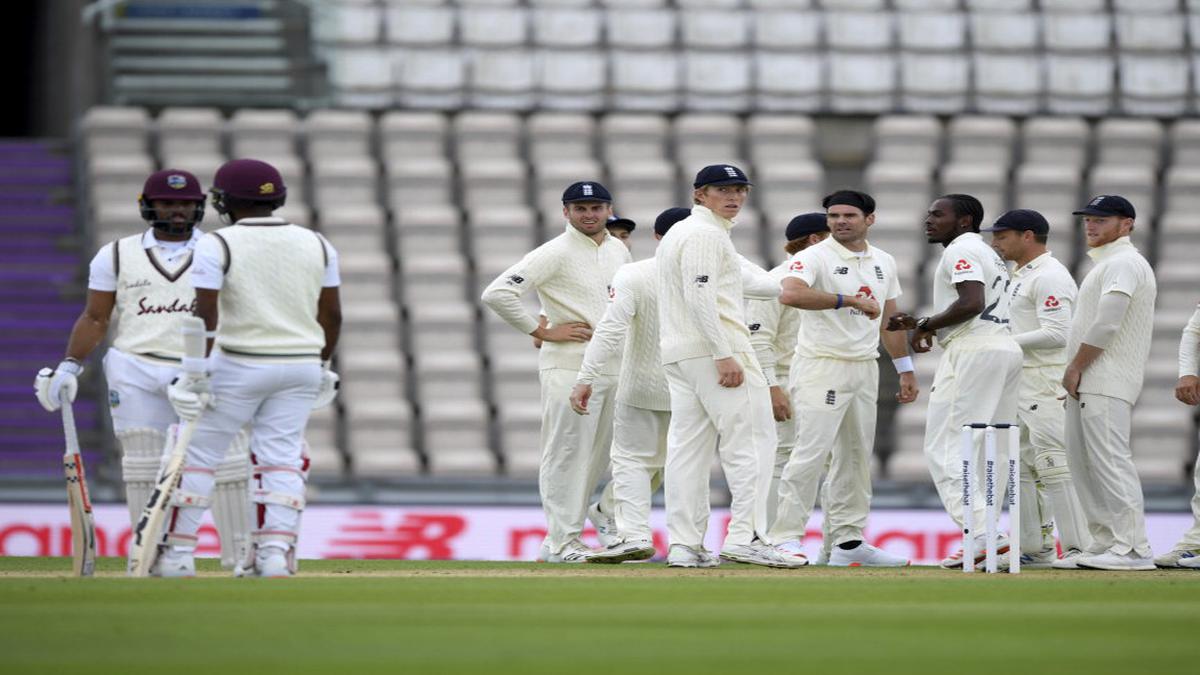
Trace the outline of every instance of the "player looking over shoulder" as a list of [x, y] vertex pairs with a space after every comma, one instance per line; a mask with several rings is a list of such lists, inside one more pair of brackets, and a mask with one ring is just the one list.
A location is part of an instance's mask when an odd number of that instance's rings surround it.
[[[65, 358], [47, 378], [38, 374], [38, 400], [49, 411], [58, 410], [61, 390], [73, 401], [84, 362], [108, 335], [113, 319], [112, 344], [103, 358], [113, 430], [121, 453], [122, 477], [131, 524], [135, 524], [154, 487], [171, 427], [178, 419], [167, 398], [167, 387], [179, 372], [182, 355], [181, 319], [193, 312], [194, 294], [189, 278], [194, 248], [203, 233], [196, 227], [204, 215], [205, 196], [195, 176], [184, 170], [167, 169], [150, 174], [138, 199], [140, 214], [150, 227], [139, 234], [125, 237], [104, 245], [90, 262], [86, 306], [71, 331]], [[216, 469], [220, 488], [213, 509], [221, 544], [221, 563], [229, 569], [245, 554], [249, 533], [249, 456], [245, 434], [236, 435]]]
[[156, 563], [162, 576], [194, 576], [195, 535], [213, 487], [213, 470], [230, 438], [247, 423], [251, 429], [252, 498], [256, 510], [251, 550], [237, 573], [269, 577], [292, 576], [296, 571], [296, 547], [305, 499], [308, 460], [304, 453], [304, 432], [312, 408], [330, 404], [336, 393], [337, 376], [327, 369], [341, 329], [337, 252], [322, 235], [272, 215], [286, 201], [287, 189], [276, 167], [254, 159], [237, 159], [220, 166], [212, 183], [213, 206], [230, 225], [203, 237], [197, 245], [191, 281], [196, 291], [196, 315], [205, 321], [211, 351], [203, 364], [184, 364], [185, 372], [167, 391], [179, 416], [196, 424], [177, 491], [180, 501], [168, 521], [166, 540]]

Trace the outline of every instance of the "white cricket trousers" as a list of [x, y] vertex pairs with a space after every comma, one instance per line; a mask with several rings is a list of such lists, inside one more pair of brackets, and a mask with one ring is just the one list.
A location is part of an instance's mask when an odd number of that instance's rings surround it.
[[[200, 415], [189, 449], [179, 490], [186, 495], [194, 495], [206, 504], [214, 486], [214, 472], [235, 434], [246, 424], [250, 424], [253, 471], [257, 483], [251, 485], [252, 501], [257, 503], [255, 538], [294, 540], [299, 531], [300, 512], [304, 505], [307, 462], [303, 452], [304, 431], [320, 386], [321, 367], [319, 362], [275, 362], [235, 359], [218, 350], [212, 357], [211, 384], [215, 404]], [[178, 548], [194, 547], [196, 533], [205, 510], [203, 506], [179, 506], [170, 527], [170, 540]]]
[[1200, 456], [1198, 456], [1194, 466], [1194, 476], [1195, 492], [1191, 502], [1191, 509], [1194, 517], [1194, 521], [1192, 526], [1183, 536], [1179, 543], [1174, 546], [1172, 550], [1191, 550], [1200, 549]]
[[1021, 373], [1018, 418], [1020, 425], [1021, 550], [1032, 553], [1055, 546], [1048, 524], [1052, 520], [1057, 526], [1063, 549], [1084, 551], [1090, 543], [1086, 520], [1072, 478], [1065, 447], [1065, 405], [1059, 397], [1066, 395], [1061, 385], [1064, 367], [1060, 366], [1024, 367]]
[[[931, 475], [947, 513], [958, 526], [962, 527], [961, 428], [966, 423], [1012, 423], [1017, 421], [1017, 401], [1023, 356], [1019, 345], [1008, 336], [964, 336], [955, 339], [941, 356], [929, 396], [924, 451]], [[975, 471], [972, 497], [975, 523], [980, 527], [984, 522], [984, 452], [981, 433], [976, 431], [972, 464]], [[997, 445], [998, 466], [1007, 466], [1007, 446], [1001, 433]]]
[[797, 357], [793, 364], [790, 380], [791, 397], [797, 419], [794, 449], [780, 479], [777, 512], [767, 540], [774, 544], [802, 539], [820, 487], [822, 473], [829, 467], [829, 485], [823, 505], [830, 544], [835, 545], [862, 539], [868, 515], [872, 491], [870, 470], [876, 424], [878, 391], [878, 366], [875, 360], [854, 361], [841, 359]]
[[669, 542], [698, 549], [702, 547], [710, 513], [709, 479], [714, 450], [718, 451], [731, 497], [729, 526], [724, 546], [748, 545], [757, 537], [766, 536], [767, 508], [773, 462], [777, 443], [768, 387], [753, 353], [741, 353], [736, 355], [745, 373], [742, 386], [731, 388], [720, 386], [717, 368], [711, 357], [687, 359], [664, 366], [671, 397], [672, 415], [668, 432], [665, 489]]
[[[579, 415], [571, 409], [569, 398], [578, 374], [578, 370], [552, 368], [539, 371], [541, 390], [542, 416], [541, 438], [542, 452], [539, 473], [539, 489], [547, 524], [547, 532], [543, 545], [546, 553], [559, 554], [568, 543], [581, 537], [591, 496], [609, 462], [617, 380], [616, 376], [600, 376], [594, 381], [587, 415]], [[612, 515], [612, 505], [607, 491], [601, 502], [601, 509]]]
[[1110, 551], [1123, 556], [1132, 552], [1141, 557], [1149, 557], [1152, 553], [1146, 533], [1143, 493], [1132, 455], [1130, 441], [1132, 404], [1118, 398], [1083, 392], [1077, 400], [1068, 396], [1066, 410], [1066, 443], [1068, 460], [1092, 540], [1087, 552], [1095, 554]]
[[662, 483], [666, 458], [667, 438], [671, 415], [669, 411], [651, 410], [618, 403], [614, 417], [612, 451], [612, 480], [616, 522], [621, 538], [626, 541], [640, 540], [653, 541], [653, 534], [649, 523], [653, 494]]
[[164, 435], [169, 426], [177, 422], [178, 418], [166, 395], [166, 388], [180, 372], [180, 364], [167, 362], [157, 364], [110, 347], [102, 360], [109, 393], [109, 404], [114, 433], [119, 434], [128, 430], [143, 428], [153, 429]]

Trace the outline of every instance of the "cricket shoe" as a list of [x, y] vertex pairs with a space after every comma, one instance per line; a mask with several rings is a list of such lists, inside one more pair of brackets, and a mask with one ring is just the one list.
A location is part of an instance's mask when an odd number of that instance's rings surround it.
[[1152, 571], [1156, 569], [1153, 559], [1149, 556], [1143, 557], [1131, 552], [1124, 554], [1119, 554], [1110, 550], [1100, 554], [1083, 556], [1077, 563], [1078, 567], [1085, 569], [1092, 569], [1112, 571]]
[[851, 567], [903, 567], [911, 565], [911, 560], [891, 553], [862, 541], [857, 547], [847, 550], [836, 546], [831, 550], [828, 566]]
[[267, 578], [284, 578], [293, 576], [286, 550], [275, 546], [260, 546], [255, 553], [255, 570], [256, 576]]
[[587, 562], [601, 564], [615, 564], [630, 561], [638, 561], [650, 559], [654, 556], [656, 550], [652, 542], [645, 540], [631, 540], [614, 545], [594, 553], [587, 558]]
[[1179, 568], [1193, 569], [1200, 569], [1200, 556], [1194, 556], [1181, 559], [1178, 563]]
[[1054, 547], [1045, 548], [1035, 553], [1022, 553], [1020, 557], [1020, 563], [1022, 568], [1031, 569], [1047, 569], [1052, 567], [1052, 565], [1057, 559], [1056, 551]]
[[[1200, 564], [1200, 549], [1192, 549], [1190, 550], [1173, 550], [1154, 558], [1154, 562], [1157, 567], [1162, 568], [1194, 567]], [[1186, 560], [1194, 561], [1188, 565], [1182, 563]]]
[[792, 539], [783, 542], [774, 546], [775, 551], [781, 555], [786, 559], [792, 559], [798, 563], [798, 566], [805, 566], [809, 564], [809, 560], [803, 550], [803, 546], [800, 540]]
[[702, 547], [694, 548], [679, 544], [675, 544], [670, 547], [667, 562], [667, 567], [688, 568], [714, 568], [720, 565], [720, 560]]
[[195, 576], [195, 567], [194, 556], [191, 551], [177, 551], [165, 546], [160, 552], [151, 568], [150, 575], [165, 578], [186, 578]]
[[559, 553], [551, 553], [544, 543], [539, 554], [538, 562], [569, 564], [573, 564], [586, 563], [591, 555], [595, 552], [577, 539], [567, 544]]
[[[940, 566], [946, 569], [961, 569], [963, 565], [964, 550], [960, 547], [956, 552], [945, 558], [940, 562]], [[983, 539], [977, 539], [975, 543], [974, 558], [975, 568], [980, 569], [980, 565], [986, 565], [986, 544]], [[1007, 538], [999, 537], [997, 545], [997, 556], [1006, 555], [1009, 549], [1009, 544]]]
[[1070, 549], [1065, 552], [1061, 558], [1053, 561], [1050, 566], [1054, 569], [1067, 570], [1073, 570], [1080, 569], [1078, 563], [1086, 554], [1078, 549]]
[[721, 550], [720, 557], [728, 561], [774, 568], [789, 569], [802, 567], [808, 564], [807, 558], [801, 560], [789, 555], [785, 555], [773, 547], [757, 540], [747, 545], [728, 545]]
[[589, 507], [588, 512], [588, 518], [596, 531], [598, 540], [603, 547], [608, 548], [621, 543], [621, 539], [614, 516], [603, 513], [600, 509], [600, 503], [596, 502]]

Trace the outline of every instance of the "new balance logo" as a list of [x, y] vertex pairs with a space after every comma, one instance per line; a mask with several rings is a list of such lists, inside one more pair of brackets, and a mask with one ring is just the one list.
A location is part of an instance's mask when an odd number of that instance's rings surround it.
[[839, 275], [848, 275], [848, 267], [843, 266], [839, 267], [835, 267], [832, 274]]
[[513, 285], [517, 285], [522, 284], [525, 280], [524, 278], [516, 274], [508, 276], [508, 283]]
[[708, 283], [709, 279], [708, 275], [699, 275], [695, 277], [695, 282], [698, 284], [704, 284]]
[[761, 328], [761, 323], [753, 323], [748, 325], [748, 330], [753, 333], [759, 331]]
[[828, 390], [825, 397], [825, 403], [832, 406], [836, 404], [836, 390]]

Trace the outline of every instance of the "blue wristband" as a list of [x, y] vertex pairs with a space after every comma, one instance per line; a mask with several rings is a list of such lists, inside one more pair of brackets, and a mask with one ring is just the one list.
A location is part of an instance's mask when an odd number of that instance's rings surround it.
[[837, 293], [837, 300], [836, 304], [834, 308], [836, 310], [842, 307], [844, 302], [844, 298], [843, 294]]

